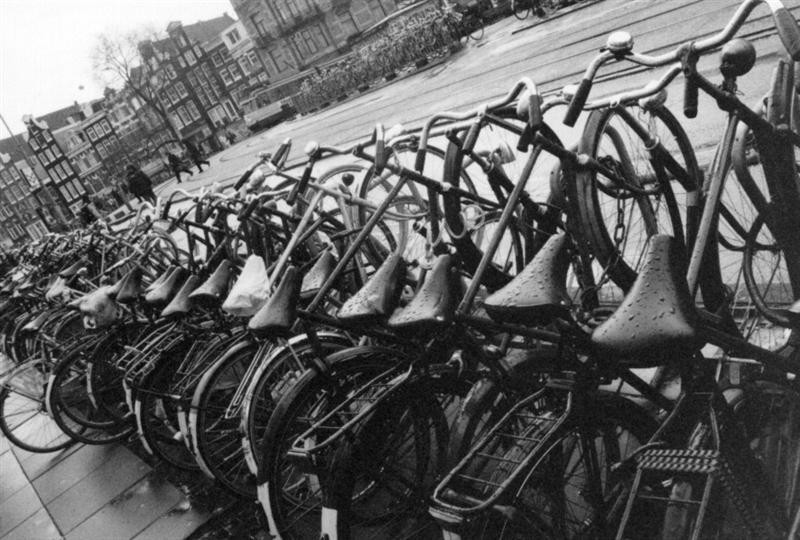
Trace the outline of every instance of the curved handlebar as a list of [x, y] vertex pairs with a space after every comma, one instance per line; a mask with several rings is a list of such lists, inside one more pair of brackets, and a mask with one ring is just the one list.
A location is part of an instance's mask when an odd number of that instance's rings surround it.
[[[564, 119], [566, 125], [573, 126], [583, 108], [597, 108], [599, 103], [594, 103], [591, 107], [586, 105], [593, 81], [600, 67], [611, 60], [625, 60], [648, 67], [659, 67], [682, 61], [688, 49], [696, 57], [717, 47], [732, 39], [745, 22], [752, 11], [758, 4], [765, 3], [771, 11], [775, 26], [785, 48], [795, 61], [800, 61], [800, 27], [794, 18], [783, 5], [781, 0], [743, 0], [726, 26], [719, 32], [707, 38], [684, 44], [669, 52], [659, 55], [652, 55], [637, 53], [627, 50], [617, 51], [605, 50], [595, 57], [586, 70], [579, 86], [571, 101]], [[692, 114], [696, 108], [696, 89], [689, 84], [685, 90], [685, 112]], [[654, 91], [643, 95], [642, 89], [629, 93], [630, 96], [643, 97], [661, 90], [665, 85], [657, 87], [650, 85], [646, 87]], [[635, 99], [622, 94], [613, 99]]]

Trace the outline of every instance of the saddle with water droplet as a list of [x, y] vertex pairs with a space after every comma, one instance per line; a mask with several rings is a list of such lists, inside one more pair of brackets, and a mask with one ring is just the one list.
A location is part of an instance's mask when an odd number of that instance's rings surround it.
[[248, 323], [249, 330], [255, 335], [262, 338], [277, 337], [288, 337], [297, 315], [297, 307], [300, 288], [299, 270], [294, 266], [288, 266], [277, 288], [267, 301], [251, 318]]
[[337, 318], [343, 322], [368, 324], [384, 320], [391, 315], [398, 305], [406, 271], [406, 265], [404, 260], [399, 254], [391, 254], [365, 284], [350, 298], [343, 305], [337, 314]]
[[566, 288], [566, 280], [570, 262], [567, 246], [567, 236], [562, 232], [550, 238], [526, 267], [506, 285], [485, 299], [484, 307], [491, 318], [499, 322], [530, 325], [547, 324], [555, 318], [569, 318], [570, 300]]
[[700, 346], [696, 333], [697, 315], [685, 278], [686, 266], [684, 255], [679, 245], [672, 237], [664, 235], [654, 235], [650, 239], [644, 265], [630, 290], [617, 310], [605, 322], [595, 329], [591, 339], [600, 350], [615, 356], [628, 365], [643, 367], [659, 365], [695, 352]]
[[209, 308], [216, 308], [222, 305], [224, 298], [228, 291], [228, 287], [232, 271], [231, 263], [227, 260], [223, 260], [217, 267], [209, 278], [189, 295], [189, 299], [196, 304]]
[[317, 260], [308, 272], [305, 273], [302, 282], [300, 296], [303, 300], [307, 300], [315, 296], [322, 286], [332, 273], [336, 265], [336, 259], [330, 250], [326, 250]]
[[452, 322], [455, 309], [461, 295], [462, 287], [461, 278], [457, 271], [454, 257], [450, 255], [441, 255], [435, 259], [432, 267], [419, 290], [407, 306], [395, 312], [388, 321], [389, 327], [401, 330], [430, 332], [436, 330]]

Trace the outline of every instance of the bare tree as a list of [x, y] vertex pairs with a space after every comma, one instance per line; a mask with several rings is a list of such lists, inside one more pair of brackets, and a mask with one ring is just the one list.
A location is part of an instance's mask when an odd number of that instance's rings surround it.
[[157, 64], [149, 62], [143, 58], [143, 52], [152, 53], [157, 44], [165, 38], [153, 30], [147, 28], [117, 36], [106, 34], [99, 34], [91, 55], [94, 73], [98, 80], [106, 86], [114, 88], [126, 88], [133, 92], [149, 109], [155, 112], [175, 138], [179, 138], [178, 132], [171, 123], [168, 112], [159, 99], [159, 95], [167, 83], [164, 73], [157, 69]]

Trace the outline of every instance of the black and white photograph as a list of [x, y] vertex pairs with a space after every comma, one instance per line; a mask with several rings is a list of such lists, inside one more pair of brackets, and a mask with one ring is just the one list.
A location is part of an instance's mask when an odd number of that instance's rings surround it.
[[0, 540], [800, 540], [800, 0], [0, 0]]

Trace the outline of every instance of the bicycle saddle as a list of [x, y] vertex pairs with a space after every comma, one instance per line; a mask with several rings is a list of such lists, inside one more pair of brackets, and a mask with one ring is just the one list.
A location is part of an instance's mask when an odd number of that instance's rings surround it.
[[308, 272], [303, 276], [302, 283], [300, 290], [300, 298], [304, 300], [314, 297], [321, 288], [324, 283], [331, 275], [336, 265], [336, 259], [330, 250], [325, 250], [322, 254], [316, 261]]
[[567, 247], [567, 237], [563, 232], [553, 236], [549, 239], [525, 268], [506, 285], [492, 294], [485, 300], [484, 307], [491, 318], [499, 322], [516, 323], [531, 325], [550, 322], [555, 318], [565, 318], [569, 316], [570, 300], [566, 288], [566, 280], [570, 262]]
[[228, 286], [232, 272], [232, 266], [229, 260], [223, 260], [208, 279], [198, 287], [189, 295], [189, 299], [196, 304], [209, 308], [215, 308], [221, 306], [228, 291]]
[[59, 272], [58, 276], [62, 278], [67, 280], [70, 278], [75, 276], [87, 263], [86, 259], [82, 259], [64, 268]]
[[411, 330], [435, 329], [452, 321], [454, 312], [461, 290], [461, 281], [455, 267], [455, 259], [450, 255], [440, 255], [435, 261], [418, 292], [405, 308], [396, 311], [390, 318], [388, 324], [391, 328]]
[[200, 278], [195, 275], [191, 275], [186, 280], [167, 306], [161, 312], [161, 317], [179, 317], [188, 314], [193, 306], [193, 302], [190, 297], [191, 293], [197, 289], [200, 284]]
[[150, 305], [157, 308], [162, 308], [166, 306], [175, 295], [187, 277], [188, 271], [181, 267], [176, 267], [170, 275], [157, 287], [149, 292], [145, 296], [145, 302]]
[[158, 277], [151, 284], [146, 287], [144, 292], [148, 293], [160, 286], [172, 273], [178, 266], [171, 265]]
[[143, 272], [142, 268], [137, 266], [127, 273], [115, 286], [117, 290], [116, 297], [118, 303], [126, 305], [135, 302], [143, 293], [142, 281], [143, 277]]
[[249, 330], [258, 337], [287, 337], [295, 320], [300, 287], [300, 281], [298, 269], [294, 266], [288, 266], [278, 286], [268, 300], [251, 318], [248, 323]]
[[686, 265], [682, 250], [672, 237], [664, 235], [654, 235], [650, 239], [643, 266], [637, 278], [618, 309], [604, 322], [594, 330], [591, 340], [600, 350], [622, 358], [623, 362], [644, 367], [662, 364], [671, 357], [678, 357], [682, 354], [694, 352], [699, 345], [696, 339], [696, 311], [685, 279]]
[[391, 254], [365, 284], [351, 297], [344, 304], [336, 315], [339, 320], [352, 323], [370, 323], [374, 321], [383, 320], [391, 315], [398, 304], [406, 270], [405, 260], [399, 254]]

